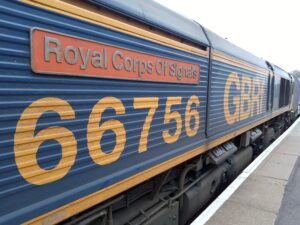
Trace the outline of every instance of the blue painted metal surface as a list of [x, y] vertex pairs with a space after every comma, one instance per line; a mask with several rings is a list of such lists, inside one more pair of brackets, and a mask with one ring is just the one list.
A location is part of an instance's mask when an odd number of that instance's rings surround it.
[[[213, 60], [211, 84], [211, 92], [209, 102], [208, 133], [211, 136], [219, 137], [259, 120], [269, 114], [266, 109], [267, 104], [268, 88], [268, 77], [251, 71], [217, 61]], [[260, 80], [264, 88], [264, 92], [262, 102], [263, 107], [260, 114], [258, 116], [255, 112], [253, 115], [246, 119], [238, 121], [233, 124], [228, 124], [225, 117], [225, 106], [224, 95], [225, 89], [230, 87], [229, 98], [228, 97], [229, 105], [229, 113], [234, 114], [236, 110], [241, 111], [241, 107], [244, 107], [245, 111], [249, 109], [251, 103], [246, 103], [245, 102], [243, 106], [241, 102], [242, 96], [242, 77], [246, 77], [252, 80], [255, 78]], [[240, 86], [239, 88], [234, 84], [230, 84], [232, 86], [226, 87], [226, 83], [228, 76], [232, 73], [236, 73], [239, 77]], [[239, 105], [234, 105], [234, 98], [239, 98]], [[256, 112], [257, 105], [254, 103], [254, 111]], [[250, 87], [245, 87], [247, 92]], [[251, 93], [250, 96], [251, 99]]]
[[274, 77], [274, 93], [273, 102], [273, 106], [272, 110], [275, 111], [279, 109], [279, 105], [280, 93], [280, 86], [281, 78], [280, 76], [275, 74]]
[[[208, 59], [177, 50], [81, 21], [55, 13], [46, 11], [20, 3], [11, 1], [2, 1], [0, 8], [0, 100], [1, 113], [0, 118], [1, 123], [0, 132], [0, 224], [17, 224], [27, 221], [122, 180], [192, 149], [204, 143], [205, 118], [206, 86], [208, 73], [207, 69]], [[201, 70], [199, 85], [193, 85], [158, 83], [72, 77], [68, 76], [39, 75], [32, 72], [30, 65], [30, 31], [31, 27], [38, 27], [126, 48], [140, 51], [156, 55], [200, 64]], [[66, 176], [60, 180], [40, 186], [29, 183], [20, 174], [16, 165], [14, 151], [14, 135], [17, 123], [23, 111], [33, 102], [44, 97], [56, 97], [67, 101], [73, 108], [76, 114], [76, 118], [72, 120], [61, 120], [57, 113], [51, 111], [45, 112], [38, 121], [36, 133], [50, 126], [62, 126], [73, 132], [78, 144], [76, 161]], [[107, 96], [114, 96], [122, 101], [126, 109], [126, 114], [117, 116], [113, 110], [106, 110], [102, 117], [103, 121], [113, 118], [121, 121], [125, 126], [127, 134], [126, 146], [118, 162], [103, 166], [98, 165], [93, 162], [88, 152], [86, 136], [88, 119], [94, 105], [102, 98]], [[168, 125], [163, 125], [164, 118], [166, 98], [172, 96], [182, 96], [182, 105], [173, 106], [172, 110], [178, 111], [184, 118], [186, 102], [192, 94], [199, 97], [200, 103], [199, 111], [201, 120], [200, 129], [195, 137], [187, 137], [183, 127], [179, 140], [173, 144], [167, 144], [163, 141], [162, 134], [163, 129], [169, 129], [171, 133], [175, 131], [176, 123], [171, 121]], [[148, 140], [148, 150], [142, 154], [137, 151], [141, 132], [148, 110], [133, 110], [133, 97], [159, 97], [159, 106], [152, 121]], [[62, 153], [60, 144], [55, 141], [45, 141], [39, 148], [37, 159], [39, 166], [45, 169], [53, 169], [59, 161]], [[101, 141], [104, 151], [110, 152], [115, 144], [115, 135], [111, 132], [106, 132]]]

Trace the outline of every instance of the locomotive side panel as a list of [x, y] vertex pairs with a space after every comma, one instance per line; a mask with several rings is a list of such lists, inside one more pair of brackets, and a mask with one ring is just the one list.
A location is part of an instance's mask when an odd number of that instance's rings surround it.
[[223, 53], [215, 53], [215, 57], [213, 57], [209, 105], [209, 112], [208, 131], [210, 136], [221, 136], [260, 120], [269, 114], [267, 110], [268, 86], [268, 73], [260, 69], [247, 67], [230, 57], [230, 62], [227, 55], [226, 57]]
[[263, 120], [271, 113], [267, 111], [267, 101], [269, 94], [269, 70], [265, 61], [237, 46], [216, 34], [205, 28], [207, 34], [212, 46], [212, 70], [210, 80], [208, 115], [208, 134], [210, 138], [222, 137], [233, 132], [237, 132], [246, 127], [252, 124]]
[[287, 106], [288, 106], [291, 100], [290, 96], [291, 94], [291, 79], [288, 73], [283, 70], [277, 66], [276, 65], [272, 65], [274, 72], [274, 79], [275, 77], [274, 84], [274, 90], [273, 107], [273, 111], [278, 111], [278, 110]]
[[[74, 213], [78, 212], [117, 194], [165, 170], [167, 166], [159, 167], [164, 162], [203, 145], [205, 141], [205, 121], [208, 67], [207, 52], [198, 55], [156, 43], [107, 28], [17, 2], [5, 1], [0, 5], [1, 17], [1, 46], [5, 46], [0, 52], [0, 83], [1, 124], [0, 157], [1, 164], [0, 185], [0, 200], [7, 203], [0, 206], [0, 223], [7, 224], [25, 222], [62, 206], [71, 205]], [[54, 223], [70, 216], [67, 210], [53, 217]], [[102, 76], [109, 75], [108, 67], [117, 70], [118, 80]], [[39, 74], [32, 72], [31, 63], [38, 66], [42, 63], [52, 63], [50, 67], [35, 68]], [[78, 207], [74, 202], [87, 196], [92, 200]], [[164, 77], [145, 81], [141, 77], [145, 74]], [[196, 82], [184, 82], [184, 77], [190, 80], [194, 70], [197, 74]], [[38, 31], [42, 40], [34, 39], [32, 31]], [[32, 51], [42, 51], [41, 55], [34, 56]], [[146, 170], [150, 171], [145, 175], [134, 176]], [[88, 70], [92, 67], [99, 72], [94, 73]], [[67, 73], [58, 68], [63, 65], [63, 69], [68, 69]], [[139, 74], [140, 65], [145, 73]], [[85, 77], [86, 73], [97, 78]], [[111, 65], [115, 54], [115, 65]], [[110, 53], [107, 46], [113, 48]], [[149, 62], [145, 70], [145, 61]], [[36, 44], [39, 40], [42, 46]]]
[[279, 105], [280, 89], [280, 76], [275, 74], [274, 75], [274, 91], [273, 106], [273, 110], [275, 111], [279, 109]]

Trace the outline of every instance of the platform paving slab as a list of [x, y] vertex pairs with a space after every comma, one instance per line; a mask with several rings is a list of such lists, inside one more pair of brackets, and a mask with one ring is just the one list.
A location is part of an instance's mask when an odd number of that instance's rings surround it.
[[[231, 197], [230, 200], [231, 201], [238, 203], [269, 212], [277, 213], [280, 207], [281, 203], [282, 197], [281, 197], [284, 193], [285, 186], [287, 182], [283, 180], [268, 178], [269, 177], [254, 176], [250, 176], [240, 187]], [[247, 196], [247, 198], [244, 197]]]
[[275, 225], [299, 225], [300, 223], [300, 161], [298, 158], [295, 168], [292, 173], [286, 188], [278, 215], [276, 220]]
[[208, 221], [205, 225], [275, 225], [300, 225], [300, 137], [300, 122], [291, 132], [261, 164], [236, 191], [216, 212]]
[[207, 225], [238, 225], [236, 224], [243, 225], [267, 225], [274, 224], [276, 218], [276, 214], [269, 212], [268, 212], [252, 207], [246, 205], [231, 201], [228, 201], [224, 203], [224, 205], [217, 211], [219, 212], [209, 220], [206, 224]]
[[284, 180], [288, 180], [291, 173], [293, 169], [298, 156], [296, 155], [287, 154], [281, 153], [272, 153], [266, 160], [262, 165], [260, 165], [254, 173], [255, 175], [260, 176], [267, 177]]
[[288, 136], [283, 142], [276, 150], [277, 153], [283, 153], [287, 154], [300, 156], [300, 135], [296, 136]]

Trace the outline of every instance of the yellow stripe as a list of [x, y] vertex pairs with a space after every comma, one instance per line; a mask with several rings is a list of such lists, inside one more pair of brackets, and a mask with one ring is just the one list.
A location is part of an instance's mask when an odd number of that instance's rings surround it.
[[267, 76], [269, 75], [269, 71], [266, 69], [261, 68], [248, 63], [246, 61], [240, 60], [236, 58], [223, 53], [218, 51], [214, 50], [212, 56], [213, 54], [213, 60], [216, 60], [225, 63], [242, 68], [253, 72], [262, 74]]
[[270, 115], [255, 123], [251, 123], [251, 124], [238, 130], [224, 136], [207, 144], [201, 146], [195, 149], [178, 156], [144, 171], [137, 174], [131, 177], [121, 181], [113, 185], [98, 191], [75, 201], [66, 205], [49, 212], [23, 224], [38, 224], [36, 225], [54, 224], [62, 221], [108, 199], [145, 181], [167, 170], [200, 154], [225, 142], [275, 117], [289, 110], [289, 106], [288, 106]]
[[185, 44], [179, 42], [161, 35], [156, 34], [155, 32], [151, 32], [136, 26], [131, 25], [127, 23], [105, 15], [101, 10], [96, 10], [92, 7], [87, 7], [87, 4], [82, 3], [79, 1], [70, 1], [71, 3], [66, 1], [58, 0], [21, 0], [22, 2], [52, 11], [53, 11], [69, 16], [94, 23], [114, 30], [139, 37], [157, 43], [161, 44], [181, 50], [195, 54], [201, 56], [208, 57], [208, 52], [192, 46]]

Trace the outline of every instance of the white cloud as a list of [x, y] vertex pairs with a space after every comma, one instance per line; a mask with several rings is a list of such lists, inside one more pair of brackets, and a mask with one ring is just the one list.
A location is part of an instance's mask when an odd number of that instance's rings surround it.
[[283, 1], [275, 0], [266, 0], [262, 1], [256, 0], [247, 1], [235, 0], [228, 0], [224, 1], [220, 0], [201, 1], [193, 0], [158, 0], [156, 1], [198, 22], [221, 36], [226, 37], [235, 44], [253, 53], [259, 57], [262, 57], [274, 63], [288, 71], [300, 68], [300, 11], [299, 2], [295, 0], [287, 0]]

